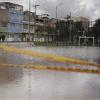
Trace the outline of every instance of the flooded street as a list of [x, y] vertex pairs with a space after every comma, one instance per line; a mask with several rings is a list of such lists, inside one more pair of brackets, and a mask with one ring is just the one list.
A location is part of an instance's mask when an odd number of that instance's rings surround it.
[[[21, 68], [4, 68], [0, 67], [0, 100], [100, 100], [100, 75], [94, 74], [87, 74], [67, 72], [62, 72], [37, 70]], [[24, 48], [24, 49], [41, 52], [44, 53], [54, 54], [62, 56], [69, 57], [78, 58], [83, 60], [90, 61], [98, 63], [100, 63], [100, 48], [94, 47], [27, 47], [29, 48]], [[29, 56], [16, 54], [12, 53], [8, 53], [4, 51], [0, 51], [0, 63], [15, 64], [27, 64], [40, 65], [59, 66], [75, 66], [71, 64], [69, 64], [67, 65], [63, 63], [61, 63], [45, 60], [46, 59], [34, 58]]]

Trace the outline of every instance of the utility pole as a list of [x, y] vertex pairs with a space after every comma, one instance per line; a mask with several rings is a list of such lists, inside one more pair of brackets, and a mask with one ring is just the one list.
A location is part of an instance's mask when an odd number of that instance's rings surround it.
[[31, 14], [30, 16], [31, 8], [31, 0], [29, 0], [29, 42], [31, 37], [30, 30], [30, 26]]
[[56, 6], [56, 20], [58, 17], [58, 6], [59, 8], [62, 4], [61, 2], [60, 4]]
[[56, 7], [56, 20], [57, 18], [57, 5]]
[[[31, 100], [31, 70], [30, 68], [28, 73], [29, 75], [29, 79], [28, 82], [29, 80], [28, 93], [28, 99]], [[27, 38], [29, 38], [28, 42], [31, 42], [30, 37], [31, 39], [31, 33], [30, 35], [31, 31], [30, 33], [30, 27], [31, 15], [30, 16], [31, 8], [31, 0], [29, 0], [29, 37]]]
[[35, 28], [34, 26], [34, 32], [36, 32], [36, 15], [37, 7], [41, 5], [36, 5], [36, 4], [32, 7], [35, 7], [35, 15], [34, 20], [34, 24]]
[[72, 41], [72, 24], [71, 15], [71, 11], [70, 13], [70, 17], [69, 15], [70, 19], [70, 44]]
[[[56, 6], [56, 20], [57, 20], [56, 24], [58, 24], [58, 6], [59, 8], [62, 4], [61, 2], [60, 4]], [[60, 34], [58, 32], [60, 31], [57, 30], [57, 34]], [[58, 36], [57, 35], [57, 37], [58, 37]]]

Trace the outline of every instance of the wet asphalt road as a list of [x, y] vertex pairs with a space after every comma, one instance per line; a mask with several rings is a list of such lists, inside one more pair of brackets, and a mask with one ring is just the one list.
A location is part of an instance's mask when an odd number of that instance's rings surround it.
[[[34, 70], [22, 68], [0, 68], [0, 100], [100, 100], [100, 75], [92, 74], [70, 73], [72, 72], [67, 73], [65, 72], [45, 71]], [[95, 62], [100, 63], [100, 55], [99, 57], [100, 52], [100, 48], [93, 47], [95, 48], [89, 47], [54, 47], [30, 47], [26, 48], [25, 46], [25, 49], [34, 50], [32, 51], [37, 51], [45, 53], [55, 54], [65, 56], [77, 58], [81, 59]], [[46, 65], [53, 66], [51, 65], [59, 66], [57, 65], [65, 66], [65, 64], [61, 63], [54, 62], [37, 58], [33, 58], [28, 56], [20, 55], [11, 53], [3, 52], [5, 51], [0, 51], [0, 63], [4, 63], [21, 64], [27, 64]], [[69, 65], [66, 66], [70, 66], [70, 63]]]

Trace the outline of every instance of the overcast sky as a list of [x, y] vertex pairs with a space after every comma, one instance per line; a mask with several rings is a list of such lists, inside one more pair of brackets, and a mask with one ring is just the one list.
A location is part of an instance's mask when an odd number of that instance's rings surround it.
[[[99, 18], [100, 14], [100, 1], [98, 0], [31, 0], [31, 5], [38, 4], [40, 5], [37, 10], [37, 13], [40, 14], [48, 13], [51, 17], [55, 17], [56, 15], [56, 6], [57, 6], [61, 3], [63, 4], [59, 6], [58, 9], [58, 16], [59, 18], [63, 18], [68, 14], [71, 12], [72, 16], [82, 16], [87, 17], [91, 19], [94, 19]], [[21, 4], [25, 5], [24, 6], [24, 9], [28, 9], [28, 4], [29, 0], [0, 0], [1, 1], [10, 1], [15, 2]], [[34, 11], [34, 7], [30, 7], [32, 8], [30, 9]]]

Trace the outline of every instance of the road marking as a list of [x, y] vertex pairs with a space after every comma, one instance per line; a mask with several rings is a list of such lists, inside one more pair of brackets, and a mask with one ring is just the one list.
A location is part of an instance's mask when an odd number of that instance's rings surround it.
[[66, 72], [73, 72], [86, 73], [96, 74], [100, 74], [100, 69], [86, 69], [76, 68], [72, 68], [57, 66], [40, 66], [28, 65], [30, 64], [26, 65], [28, 64], [24, 65], [20, 65], [10, 64], [0, 64], [0, 68], [25, 68], [29, 69], [30, 68], [34, 70], [44, 70], [53, 71]]
[[100, 67], [100, 64], [95, 63], [91, 62], [85, 61], [78, 59], [67, 57], [60, 56], [51, 54], [47, 54], [33, 51], [27, 50], [25, 50], [11, 46], [4, 45], [0, 45], [0, 49], [1, 49], [7, 52], [12, 52], [18, 54], [28, 55], [34, 57], [46, 59], [53, 61], [61, 62], [65, 63], [76, 64], [90, 66]]

